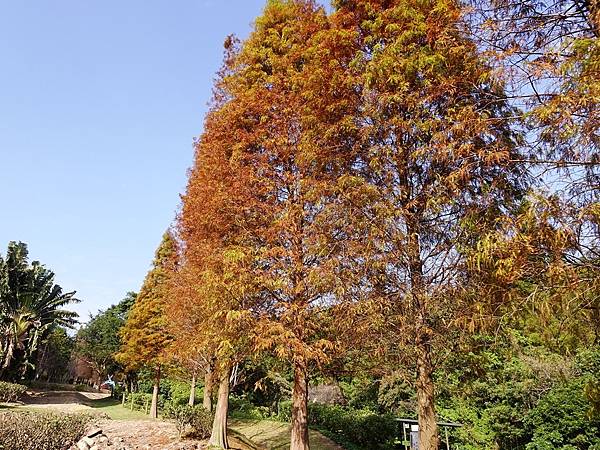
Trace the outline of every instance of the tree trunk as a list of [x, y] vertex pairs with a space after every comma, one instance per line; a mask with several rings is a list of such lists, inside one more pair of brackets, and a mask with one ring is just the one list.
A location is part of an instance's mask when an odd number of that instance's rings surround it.
[[2, 365], [0, 368], [0, 379], [3, 377], [6, 371], [10, 366], [14, 353], [14, 342], [9, 336], [9, 342], [7, 346], [4, 362], [3, 360]]
[[158, 418], [158, 398], [160, 382], [161, 374], [161, 370], [160, 366], [157, 366], [154, 384], [153, 388], [152, 401], [150, 411], [150, 417], [154, 419]]
[[417, 389], [418, 416], [419, 424], [419, 448], [422, 450], [438, 450], [439, 446], [438, 426], [437, 425], [434, 400], [435, 398], [434, 393], [433, 370], [431, 362], [430, 348], [428, 342], [417, 342], [417, 381], [416, 385]]
[[14, 342], [11, 338], [7, 347], [7, 348], [5, 356], [5, 360], [3, 362], [2, 369], [5, 370], [9, 367], [12, 360], [14, 354], [14, 350], [15, 346], [14, 347]]
[[213, 384], [213, 372], [210, 366], [205, 373], [204, 391], [203, 396], [203, 404], [204, 408], [211, 412], [213, 408], [212, 396]]
[[221, 375], [218, 393], [218, 397], [210, 440], [209, 442], [210, 446], [215, 446], [219, 448], [228, 449], [227, 430], [228, 401], [229, 393], [229, 382], [231, 369], [227, 368]]
[[417, 395], [419, 431], [419, 450], [438, 450], [439, 446], [438, 430], [435, 411], [434, 396], [433, 370], [431, 360], [431, 331], [428, 321], [431, 307], [423, 275], [423, 262], [421, 254], [421, 223], [419, 219], [422, 215], [421, 208], [414, 208], [407, 217], [408, 244], [407, 251], [410, 273], [412, 301], [415, 325], [415, 343], [417, 355], [416, 367], [417, 371], [416, 387]]
[[290, 450], [309, 450], [308, 417], [308, 381], [306, 364], [302, 361], [296, 361], [294, 365], [294, 382], [292, 396], [292, 425]]
[[195, 402], [196, 379], [196, 373], [194, 372], [192, 376], [190, 393], [188, 402], [189, 406], [194, 406]]

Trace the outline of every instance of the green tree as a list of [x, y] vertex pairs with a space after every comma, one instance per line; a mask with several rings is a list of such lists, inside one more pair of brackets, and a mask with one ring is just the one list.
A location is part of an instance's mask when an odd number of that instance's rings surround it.
[[61, 327], [55, 327], [49, 334], [46, 340], [41, 347], [38, 353], [35, 370], [36, 369], [35, 379], [45, 380], [49, 382], [65, 383], [69, 377], [69, 368], [75, 347], [75, 337], [69, 336], [65, 328]]
[[136, 300], [137, 294], [133, 292], [128, 292], [125, 298], [116, 305], [112, 306], [105, 311], [100, 311], [96, 315], [91, 317], [88, 323], [78, 331], [76, 339], [76, 353], [91, 365], [91, 366], [101, 379], [123, 369], [117, 362], [115, 358], [116, 353], [120, 350], [121, 344], [120, 330], [124, 325], [130, 310]]

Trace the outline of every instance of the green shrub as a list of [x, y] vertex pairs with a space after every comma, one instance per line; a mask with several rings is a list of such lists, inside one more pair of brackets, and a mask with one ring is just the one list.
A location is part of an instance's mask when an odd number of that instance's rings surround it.
[[0, 413], [0, 447], [4, 450], [61, 450], [67, 448], [79, 440], [92, 420], [92, 416], [80, 414], [64, 414], [28, 412], [11, 412]]
[[397, 435], [397, 422], [393, 416], [376, 414], [369, 410], [359, 410], [320, 404], [309, 404], [309, 424], [322, 429], [329, 431], [334, 439], [337, 437], [365, 448], [392, 448]]
[[174, 421], [179, 435], [181, 437], [186, 428], [191, 422], [192, 417], [194, 413], [194, 408], [188, 405], [184, 405], [174, 404], [170, 402], [166, 402], [163, 414], [164, 418]]
[[[188, 404], [189, 400], [191, 386], [189, 382], [185, 382], [174, 380], [170, 380], [168, 384], [165, 387], [164, 394], [161, 388], [161, 393], [163, 393], [166, 399], [170, 400], [173, 404], [186, 405]], [[195, 390], [195, 397], [197, 401], [202, 399], [203, 392], [202, 388], [197, 386]]]
[[280, 401], [278, 405], [277, 415], [276, 416], [278, 420], [285, 422], [291, 422], [292, 402], [288, 400], [285, 401]]
[[[394, 442], [398, 435], [398, 426], [394, 416], [376, 414], [369, 410], [360, 410], [336, 406], [310, 403], [308, 409], [309, 424], [314, 427], [325, 431], [327, 435], [341, 444], [348, 442], [361, 447], [373, 449], [378, 448], [382, 449], [393, 448]], [[277, 418], [288, 423], [291, 419], [291, 401], [284, 401], [279, 403]]]
[[[141, 392], [136, 392], [126, 395], [124, 407], [131, 408], [133, 405], [133, 410], [145, 411], [150, 408], [152, 401], [152, 394], [145, 393]], [[166, 402], [164, 396], [160, 395], [158, 397], [158, 406], [159, 410], [164, 408]]]
[[600, 419], [591, 419], [588, 415], [590, 405], [584, 395], [584, 388], [586, 384], [586, 378], [580, 378], [565, 384], [560, 385], [549, 391], [525, 417], [525, 424], [532, 437], [531, 442], [526, 446], [527, 450], [565, 449], [600, 449]]
[[174, 421], [180, 437], [189, 425], [192, 429], [192, 435], [199, 439], [203, 439], [209, 437], [212, 429], [213, 415], [201, 405], [194, 406], [174, 404], [170, 402], [166, 402], [163, 416]]
[[230, 415], [235, 418], [244, 419], [249, 419], [258, 420], [270, 418], [274, 415], [271, 409], [267, 406], [256, 406], [245, 396], [230, 396], [229, 405]]
[[0, 402], [14, 402], [18, 400], [26, 391], [27, 387], [22, 385], [4, 382], [0, 382]]
[[190, 424], [192, 428], [193, 432], [193, 436], [198, 439], [203, 439], [208, 438], [211, 434], [213, 421], [214, 417], [212, 413], [207, 410], [201, 405], [194, 406], [194, 413]]

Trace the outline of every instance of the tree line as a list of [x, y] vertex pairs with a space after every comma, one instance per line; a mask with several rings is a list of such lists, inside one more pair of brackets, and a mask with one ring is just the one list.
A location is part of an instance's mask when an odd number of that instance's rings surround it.
[[[211, 445], [227, 448], [228, 397], [237, 366], [266, 360], [287, 372], [291, 381], [291, 450], [308, 449], [308, 388], [311, 377], [357, 374], [398, 374], [414, 392], [421, 449], [439, 449], [439, 397], [447, 386], [439, 376], [457, 370], [457, 360], [478, 352], [484, 335], [509, 342], [515, 331], [540, 340], [565, 357], [599, 343], [598, 247], [598, 103], [600, 99], [599, 7], [595, 1], [541, 2], [526, 0], [455, 1], [451, 0], [336, 0], [331, 14], [312, 0], [269, 0], [248, 39], [226, 38], [224, 63], [215, 82], [213, 100], [195, 149], [195, 161], [174, 229], [165, 234], [150, 271], [121, 331], [122, 345], [117, 358], [131, 373], [143, 367], [152, 369], [156, 395], [164, 368], [173, 364], [205, 379], [205, 406], [212, 408], [212, 385], [217, 391]], [[597, 401], [597, 380], [585, 385], [590, 402]]]

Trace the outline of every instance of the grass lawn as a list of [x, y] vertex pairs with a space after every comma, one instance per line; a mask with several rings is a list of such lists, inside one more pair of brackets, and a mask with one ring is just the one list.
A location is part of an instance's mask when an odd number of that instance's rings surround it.
[[[268, 420], [250, 420], [232, 419], [229, 428], [245, 436], [255, 443], [266, 448], [274, 450], [287, 450], [290, 446], [290, 428], [289, 424]], [[311, 450], [344, 450], [339, 446], [316, 431], [311, 430], [309, 438]]]
[[145, 420], [143, 419], [151, 420], [148, 415], [140, 411], [131, 410], [127, 407], [123, 407], [120, 400], [108, 397], [107, 398], [86, 402], [87, 405], [94, 409], [95, 412], [99, 412], [106, 413], [112, 420]]

